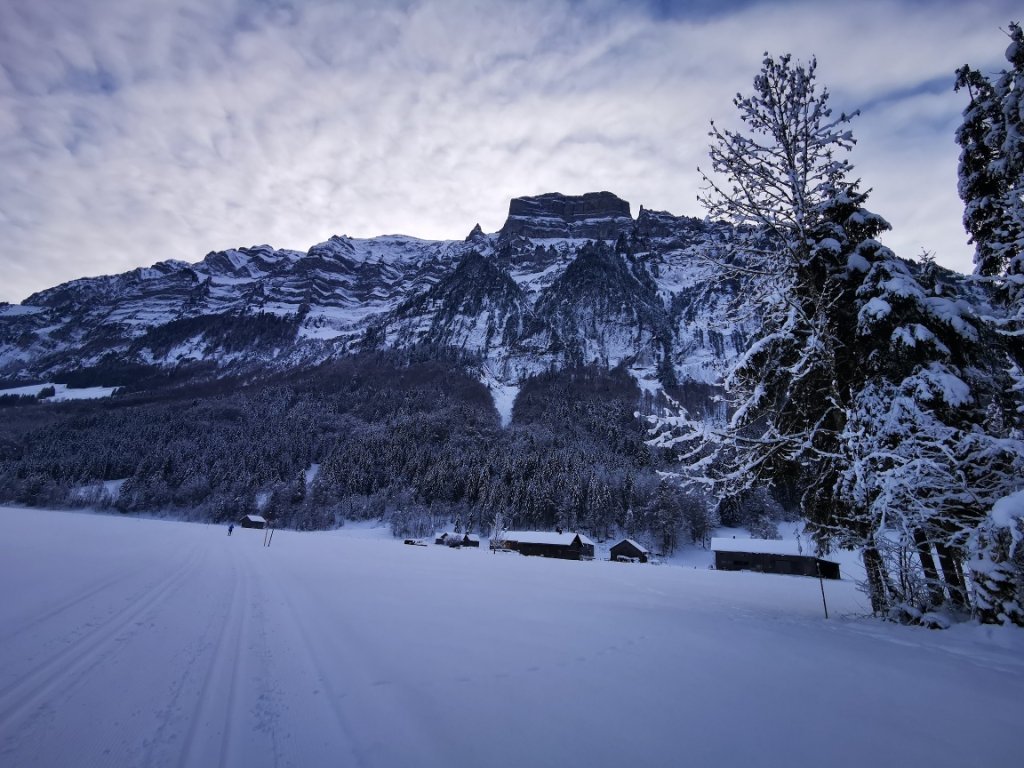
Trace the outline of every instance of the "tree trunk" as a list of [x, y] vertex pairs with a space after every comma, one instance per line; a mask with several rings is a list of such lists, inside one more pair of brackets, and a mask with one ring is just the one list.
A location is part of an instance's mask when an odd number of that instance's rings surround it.
[[914, 531], [913, 535], [919, 558], [926, 580], [930, 608], [939, 607], [944, 601], [944, 596], [937, 568], [932, 553], [931, 544], [924, 532], [919, 529]]
[[955, 607], [965, 610], [969, 607], [964, 579], [956, 550], [942, 543], [937, 543], [936, 548], [945, 583], [949, 592], [951, 602]]
[[886, 613], [889, 606], [888, 602], [884, 564], [881, 555], [874, 546], [868, 545], [863, 548], [862, 557], [867, 575], [870, 599], [873, 613], [882, 615]]

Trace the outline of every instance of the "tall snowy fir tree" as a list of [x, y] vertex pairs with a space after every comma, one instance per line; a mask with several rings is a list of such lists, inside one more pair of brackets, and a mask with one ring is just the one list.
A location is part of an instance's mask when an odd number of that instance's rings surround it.
[[[992, 322], [1008, 360], [1004, 363], [1009, 379], [1007, 390], [1015, 400], [1008, 414], [991, 423], [990, 433], [1020, 438], [1020, 418], [1024, 413], [1024, 296], [1024, 97], [1024, 31], [1017, 22], [1008, 26], [1009, 44], [1004, 53], [1009, 66], [991, 78], [966, 65], [957, 71], [956, 90], [966, 89], [970, 100], [955, 138], [962, 148], [959, 169], [959, 192], [965, 205], [964, 224], [975, 246], [975, 273], [997, 281], [999, 301]], [[1011, 621], [1024, 626], [1024, 512], [1019, 494], [1010, 494], [995, 503], [969, 538], [972, 551], [971, 568], [977, 595], [977, 612], [984, 621]]]
[[[800, 505], [824, 543], [838, 520], [853, 517], [836, 511], [836, 490], [840, 474], [847, 391], [854, 376], [855, 282], [848, 277], [868, 268], [863, 256], [848, 264], [849, 249], [837, 203], [864, 200], [849, 177], [852, 167], [837, 155], [854, 144], [848, 125], [852, 116], [833, 117], [827, 89], [817, 90], [815, 60], [802, 67], [787, 56], [776, 59], [766, 55], [751, 96], [734, 99], [746, 132], [722, 130], [712, 124], [711, 168], [727, 180], [721, 184], [705, 174], [706, 190], [702, 199], [711, 214], [748, 227], [747, 236], [722, 258], [727, 268], [753, 276], [763, 317], [762, 329], [726, 379], [734, 409], [720, 454], [728, 465], [723, 485], [734, 494], [768, 483], [791, 482], [802, 490]], [[868, 236], [887, 226], [878, 218], [860, 213]]]
[[762, 332], [735, 366], [726, 383], [735, 396], [729, 441], [737, 459], [730, 478], [735, 493], [790, 473], [799, 474], [804, 452], [834, 451], [841, 425], [832, 409], [837, 346], [829, 308], [839, 306], [836, 291], [848, 290], [842, 281], [831, 279], [835, 266], [828, 250], [817, 249], [813, 234], [822, 225], [824, 203], [854, 187], [846, 178], [852, 167], [836, 153], [851, 148], [854, 142], [847, 126], [851, 116], [832, 117], [827, 90], [816, 91], [814, 60], [806, 67], [792, 63], [790, 55], [776, 59], [766, 56], [751, 97], [736, 96], [734, 102], [749, 133], [718, 129], [712, 122], [711, 168], [726, 178], [724, 185], [703, 174], [707, 186], [701, 199], [712, 216], [725, 218], [747, 228], [735, 247], [722, 255], [725, 269], [752, 276], [762, 317]]

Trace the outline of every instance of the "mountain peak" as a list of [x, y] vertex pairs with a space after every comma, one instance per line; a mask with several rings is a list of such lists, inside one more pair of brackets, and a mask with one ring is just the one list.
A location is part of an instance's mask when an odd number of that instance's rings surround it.
[[633, 223], [629, 203], [610, 192], [602, 191], [573, 196], [555, 192], [512, 199], [509, 206], [509, 215], [500, 233], [545, 238], [613, 239], [623, 230], [631, 227]]

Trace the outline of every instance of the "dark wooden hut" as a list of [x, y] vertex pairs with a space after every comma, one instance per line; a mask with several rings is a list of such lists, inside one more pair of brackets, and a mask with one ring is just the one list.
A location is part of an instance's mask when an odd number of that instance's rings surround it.
[[574, 560], [594, 559], [594, 542], [582, 534], [571, 532], [508, 531], [501, 534], [500, 538], [492, 540], [492, 548], [500, 548], [512, 550], [524, 555]]
[[627, 562], [637, 561], [643, 563], [647, 563], [650, 555], [648, 550], [632, 539], [624, 539], [610, 548], [610, 560], [614, 561]]
[[259, 515], [249, 514], [239, 520], [238, 525], [243, 528], [265, 529], [267, 523], [266, 519]]
[[829, 579], [840, 579], [840, 571], [838, 563], [801, 552], [797, 542], [793, 541], [723, 538], [712, 538], [711, 547], [715, 554], [715, 568], [719, 570], [747, 570], [768, 573], [821, 577]]

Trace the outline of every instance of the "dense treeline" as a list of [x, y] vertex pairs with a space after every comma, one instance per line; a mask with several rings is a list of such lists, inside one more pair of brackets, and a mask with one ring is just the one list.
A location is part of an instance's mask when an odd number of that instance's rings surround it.
[[497, 512], [512, 526], [550, 529], [561, 524], [602, 537], [622, 531], [670, 551], [682, 537], [703, 540], [716, 520], [705, 502], [661, 481], [655, 470], [665, 460], [645, 444], [645, 426], [634, 416], [641, 394], [626, 372], [589, 367], [542, 374], [524, 383], [510, 427], [502, 429], [489, 392], [465, 372], [465, 360], [434, 350], [363, 353], [304, 372], [248, 383], [230, 379], [100, 401], [8, 408], [0, 437], [0, 500], [35, 505], [109, 505], [124, 513], [159, 512], [190, 519], [224, 522], [254, 511], [273, 516], [279, 525], [303, 529], [331, 528], [348, 519], [385, 517], [399, 535], [422, 535], [457, 520], [463, 527], [488, 533]]

